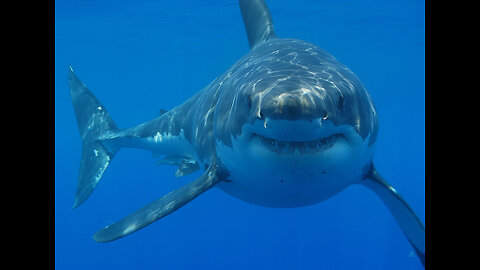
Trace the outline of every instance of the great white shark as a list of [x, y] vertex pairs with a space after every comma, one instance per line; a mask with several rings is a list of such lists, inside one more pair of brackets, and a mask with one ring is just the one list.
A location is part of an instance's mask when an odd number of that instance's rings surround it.
[[233, 196], [250, 203], [270, 207], [298, 207], [315, 204], [324, 201], [352, 184], [361, 184], [373, 191], [386, 205], [424, 265], [425, 255], [425, 229], [419, 218], [397, 192], [376, 170], [372, 160], [378, 131], [378, 117], [371, 97], [355, 74], [331, 55], [316, 45], [302, 40], [277, 37], [267, 5], [263, 0], [240, 0], [239, 4], [250, 46], [249, 52], [203, 89], [180, 105], [147, 122], [125, 129], [118, 128], [105, 108], [78, 78], [70, 66], [69, 81], [72, 101], [82, 141], [82, 153], [76, 195], [73, 208], [78, 207], [90, 196], [110, 162], [120, 148], [127, 147], [145, 149], [164, 157], [159, 163], [179, 166], [175, 176], [182, 176], [198, 170], [205, 171], [197, 179], [136, 211], [123, 219], [98, 231], [93, 237], [96, 242], [109, 242], [130, 234], [173, 212], [214, 186]]

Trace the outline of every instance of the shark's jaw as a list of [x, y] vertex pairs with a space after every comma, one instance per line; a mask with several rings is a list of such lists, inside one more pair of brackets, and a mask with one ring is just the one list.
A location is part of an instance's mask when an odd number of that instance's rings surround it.
[[296, 154], [305, 155], [312, 155], [323, 152], [333, 147], [338, 139], [344, 138], [343, 134], [339, 133], [334, 134], [327, 137], [321, 138], [315, 140], [305, 141], [284, 141], [278, 140], [254, 133], [252, 140], [260, 140], [264, 147], [269, 150], [279, 155], [292, 155]]
[[242, 134], [232, 139], [232, 147], [223, 144], [217, 140], [217, 154], [223, 165], [229, 174], [228, 181], [218, 184], [220, 188], [228, 193], [245, 201], [256, 204], [271, 207], [296, 207], [314, 204], [327, 199], [345, 188], [349, 185], [361, 179], [371, 161], [373, 153], [373, 145], [368, 146], [368, 138], [362, 139], [353, 127], [347, 125], [337, 126], [330, 122], [322, 119], [307, 121], [294, 121], [261, 119], [256, 121], [252, 124], [245, 124], [242, 130]]

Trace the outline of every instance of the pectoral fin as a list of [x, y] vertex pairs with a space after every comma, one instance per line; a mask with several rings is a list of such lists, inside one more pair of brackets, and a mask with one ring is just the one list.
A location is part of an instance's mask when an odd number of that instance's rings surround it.
[[403, 232], [415, 250], [424, 267], [425, 265], [425, 230], [423, 224], [403, 198], [397, 193], [395, 189], [384, 180], [372, 166], [369, 175], [361, 183], [374, 192], [377, 196], [381, 198], [390, 211]]
[[199, 195], [213, 186], [219, 181], [218, 179], [216, 165], [214, 164], [197, 179], [186, 185], [176, 190], [169, 193], [163, 197], [149, 204], [126, 217], [122, 220], [106, 227], [98, 231], [93, 237], [96, 242], [109, 242], [118, 239], [134, 232], [146, 226], [171, 213], [178, 209], [195, 198]]

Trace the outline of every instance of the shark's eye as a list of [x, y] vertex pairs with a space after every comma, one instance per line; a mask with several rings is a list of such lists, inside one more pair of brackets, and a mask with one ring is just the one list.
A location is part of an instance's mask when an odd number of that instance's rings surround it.
[[323, 120], [326, 120], [328, 118], [328, 114], [326, 110], [323, 110], [322, 115]]

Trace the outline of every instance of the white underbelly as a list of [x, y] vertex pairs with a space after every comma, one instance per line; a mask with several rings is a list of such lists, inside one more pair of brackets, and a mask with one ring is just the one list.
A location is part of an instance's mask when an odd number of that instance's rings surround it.
[[[222, 161], [230, 173], [228, 178], [232, 182], [223, 182], [218, 184], [219, 188], [231, 195], [250, 203], [272, 207], [298, 207], [317, 203], [329, 198], [363, 177], [364, 169], [371, 160], [374, 149], [366, 149], [364, 145], [353, 147], [345, 142], [337, 142], [333, 148], [319, 154], [309, 155], [303, 155], [298, 153], [294, 155], [280, 156], [256, 144], [242, 145], [234, 145], [234, 148], [217, 146]], [[243, 151], [236, 151], [232, 149], [242, 149]], [[255, 149], [246, 149], [249, 147], [255, 147]]]
[[316, 171], [302, 171], [293, 165], [277, 171], [264, 171], [260, 168], [251, 166], [245, 169], [246, 173], [235, 173], [228, 178], [232, 181], [219, 183], [218, 187], [229, 194], [250, 203], [272, 207], [299, 207], [314, 204], [326, 200], [361, 178], [360, 169], [355, 173], [346, 173], [338, 172], [326, 174]]

